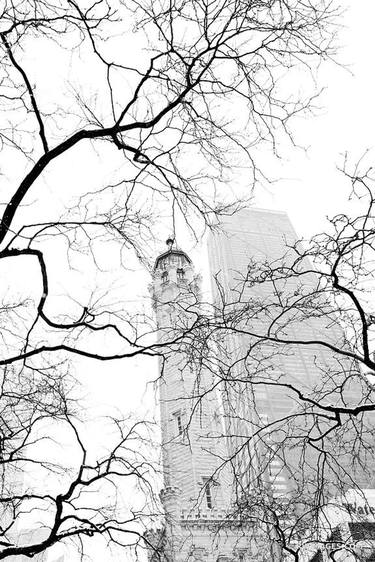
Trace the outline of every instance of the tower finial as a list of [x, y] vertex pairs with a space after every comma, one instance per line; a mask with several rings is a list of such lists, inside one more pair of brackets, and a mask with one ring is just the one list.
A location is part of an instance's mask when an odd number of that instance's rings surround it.
[[175, 241], [173, 236], [169, 236], [166, 241], [166, 243], [168, 247], [169, 251], [171, 251], [174, 243]]

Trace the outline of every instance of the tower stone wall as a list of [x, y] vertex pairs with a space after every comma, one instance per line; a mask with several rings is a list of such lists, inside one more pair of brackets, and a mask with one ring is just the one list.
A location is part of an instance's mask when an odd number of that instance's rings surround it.
[[200, 313], [200, 279], [195, 275], [193, 265], [189, 257], [169, 239], [168, 250], [157, 258], [154, 269], [153, 290], [153, 299], [160, 341], [167, 345], [160, 367], [159, 393], [160, 403], [164, 483], [161, 495], [165, 513], [165, 527], [154, 534], [148, 534], [148, 540], [156, 546], [154, 551], [150, 550], [150, 560], [174, 562], [249, 562], [254, 560], [253, 528], [250, 523], [231, 518], [232, 498], [231, 475], [223, 462], [227, 457], [226, 444], [223, 438], [223, 427], [218, 398], [209, 372], [196, 360], [187, 340], [186, 348], [181, 351], [181, 344], [175, 339], [184, 327], [187, 331]]

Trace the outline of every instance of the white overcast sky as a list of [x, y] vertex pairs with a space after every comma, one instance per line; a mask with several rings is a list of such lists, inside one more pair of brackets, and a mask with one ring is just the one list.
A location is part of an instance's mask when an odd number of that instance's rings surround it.
[[[319, 102], [321, 109], [318, 116], [302, 120], [296, 126], [297, 141], [308, 150], [286, 149], [283, 154], [286, 159], [282, 165], [270, 162], [272, 176], [282, 178], [276, 184], [256, 190], [254, 204], [260, 207], [287, 211], [299, 236], [308, 236], [323, 229], [325, 215], [332, 215], [347, 207], [345, 202], [349, 193], [349, 184], [335, 168], [342, 162], [342, 154], [348, 150], [353, 162], [369, 149], [368, 162], [375, 158], [375, 118], [374, 81], [375, 35], [374, 31], [375, 13], [375, 0], [347, 0], [347, 9], [343, 19], [343, 28], [340, 33], [342, 48], [338, 58], [350, 68], [350, 72], [331, 63], [324, 64], [320, 72], [319, 85], [326, 88]], [[110, 364], [99, 364], [83, 360], [77, 370], [82, 383], [87, 386], [87, 397], [104, 411], [113, 406], [126, 413], [130, 409], [141, 412], [140, 402], [144, 394], [146, 380], [156, 377], [156, 362], [131, 363], [126, 361]], [[192, 241], [184, 247], [195, 261], [197, 270], [206, 273], [204, 251]], [[147, 298], [147, 284], [150, 280], [143, 272], [144, 282], [138, 293], [139, 300]], [[152, 392], [144, 401], [146, 409], [152, 406]], [[99, 557], [103, 560], [103, 552], [99, 550]], [[49, 187], [55, 197], [53, 186]], [[94, 560], [100, 560], [92, 553]], [[86, 394], [86, 387], [81, 393]], [[163, 249], [158, 246], [155, 251]], [[111, 559], [107, 552], [107, 560]]]
[[320, 74], [320, 85], [326, 88], [320, 99], [321, 109], [318, 116], [304, 120], [297, 128], [299, 142], [307, 147], [307, 153], [296, 150], [290, 152], [283, 168], [283, 175], [285, 179], [270, 189], [270, 193], [260, 192], [256, 193], [256, 204], [263, 207], [284, 210], [288, 212], [299, 235], [310, 235], [323, 226], [323, 217], [339, 212], [347, 197], [349, 186], [335, 167], [342, 163], [342, 154], [348, 151], [353, 161], [357, 159], [369, 148], [370, 153], [367, 159], [368, 163], [375, 160], [375, 98], [374, 94], [375, 78], [375, 35], [374, 31], [375, 11], [375, 0], [347, 0], [347, 6], [340, 35], [341, 50], [337, 59], [348, 66], [349, 71], [329, 63], [323, 65]]

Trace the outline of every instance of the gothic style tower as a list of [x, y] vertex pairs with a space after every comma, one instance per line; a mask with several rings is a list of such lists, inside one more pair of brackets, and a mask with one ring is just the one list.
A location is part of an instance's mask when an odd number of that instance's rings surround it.
[[[147, 534], [148, 539], [159, 553], [150, 552], [150, 561], [187, 562], [242, 562], [255, 560], [251, 537], [252, 531], [250, 524], [245, 524], [230, 517], [232, 489], [229, 472], [223, 465], [223, 461], [227, 458], [218, 398], [212, 384], [211, 375], [194, 356], [186, 343], [183, 350], [180, 345], [171, 343], [160, 366], [159, 396], [160, 400], [164, 482], [164, 489], [161, 494], [165, 515], [165, 527], [161, 532]], [[157, 257], [155, 264], [153, 284], [153, 298], [159, 333], [159, 341], [172, 342], [184, 329], [186, 334], [199, 313], [200, 281], [194, 274], [194, 269], [190, 259], [170, 238], [167, 242], [168, 250]]]

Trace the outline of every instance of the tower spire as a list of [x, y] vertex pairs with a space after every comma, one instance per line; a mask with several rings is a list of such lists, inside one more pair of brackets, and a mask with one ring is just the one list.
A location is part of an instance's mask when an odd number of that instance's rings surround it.
[[172, 235], [168, 237], [166, 241], [166, 244], [170, 252], [171, 251], [172, 251], [173, 244], [175, 243], [175, 239], [174, 239], [173, 235]]

